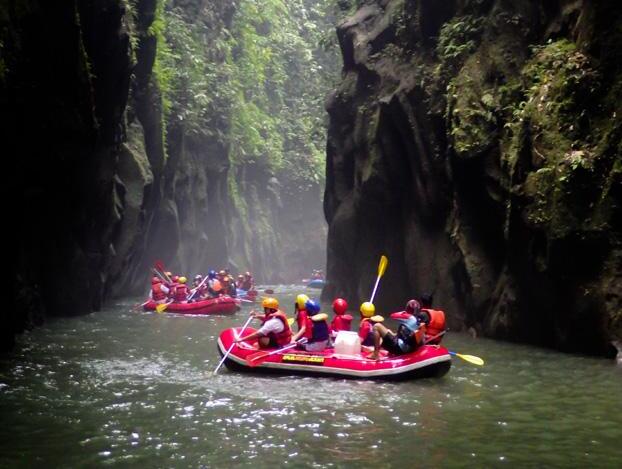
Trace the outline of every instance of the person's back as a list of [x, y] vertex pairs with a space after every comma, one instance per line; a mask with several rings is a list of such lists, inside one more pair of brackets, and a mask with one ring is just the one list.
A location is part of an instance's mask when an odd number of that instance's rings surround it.
[[373, 304], [368, 302], [364, 302], [360, 307], [361, 319], [359, 326], [359, 337], [361, 338], [361, 342], [363, 346], [369, 347], [374, 345], [373, 323], [370, 318], [374, 316], [375, 308]]
[[178, 303], [182, 303], [187, 302], [188, 293], [188, 289], [186, 283], [187, 279], [184, 277], [180, 277], [178, 280], [179, 283], [175, 286], [173, 297], [174, 301]]
[[339, 331], [350, 331], [351, 329], [352, 316], [346, 313], [348, 305], [346, 301], [341, 298], [337, 298], [333, 303], [333, 310], [335, 315], [330, 325], [331, 333], [334, 337]]
[[311, 336], [303, 347], [307, 351], [323, 351], [328, 346], [329, 338], [329, 327], [326, 320], [328, 316], [324, 313], [320, 313], [320, 306], [318, 302], [312, 300], [308, 300], [305, 305], [306, 312], [311, 320]]

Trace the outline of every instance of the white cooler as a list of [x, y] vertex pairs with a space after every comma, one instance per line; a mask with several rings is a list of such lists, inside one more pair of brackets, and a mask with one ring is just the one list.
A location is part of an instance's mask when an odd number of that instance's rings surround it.
[[361, 348], [361, 341], [359, 336], [357, 332], [349, 331], [339, 331], [334, 342], [334, 353], [342, 355], [356, 355], [360, 354]]

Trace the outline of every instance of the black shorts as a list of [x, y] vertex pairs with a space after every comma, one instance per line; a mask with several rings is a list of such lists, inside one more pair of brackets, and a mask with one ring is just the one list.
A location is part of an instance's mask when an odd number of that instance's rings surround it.
[[414, 350], [413, 344], [409, 342], [403, 343], [402, 348], [398, 343], [398, 337], [388, 332], [384, 337], [382, 341], [382, 347], [392, 354], [397, 355], [401, 355], [409, 353]]

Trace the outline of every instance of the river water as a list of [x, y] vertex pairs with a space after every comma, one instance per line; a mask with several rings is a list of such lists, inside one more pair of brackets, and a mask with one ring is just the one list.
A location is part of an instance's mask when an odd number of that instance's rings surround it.
[[[611, 361], [575, 356], [450, 333], [443, 343], [455, 352], [480, 356], [486, 360], [484, 368], [456, 359], [445, 378], [395, 383], [300, 377], [273, 377], [233, 373], [223, 368], [216, 377], [210, 373], [219, 361], [215, 340], [221, 329], [244, 323], [249, 307], [230, 317], [192, 317], [130, 311], [134, 303], [127, 299], [89, 316], [53, 321], [23, 336], [14, 352], [0, 360], [0, 467], [66, 467], [123, 466], [162, 467], [280, 466], [477, 467], [622, 467], [622, 369]], [[278, 286], [276, 295], [287, 307], [301, 289]]]

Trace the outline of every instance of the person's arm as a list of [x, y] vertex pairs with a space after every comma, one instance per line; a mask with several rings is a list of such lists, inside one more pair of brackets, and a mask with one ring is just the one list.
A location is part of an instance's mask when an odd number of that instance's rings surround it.
[[306, 331], [306, 327], [303, 321], [303, 325], [296, 334], [292, 336], [292, 342], [296, 342], [299, 338], [303, 336]]

